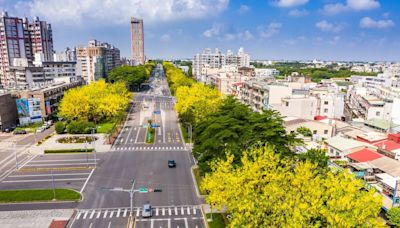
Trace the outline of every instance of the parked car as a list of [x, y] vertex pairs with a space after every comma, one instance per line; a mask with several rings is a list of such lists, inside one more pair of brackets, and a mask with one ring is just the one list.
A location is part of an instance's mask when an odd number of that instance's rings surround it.
[[27, 134], [26, 130], [18, 130], [20, 131], [15, 131], [14, 134], [19, 135], [23, 134]]
[[168, 166], [169, 168], [173, 168], [176, 167], [176, 163], [175, 160], [168, 160]]
[[142, 217], [145, 218], [152, 217], [152, 206], [149, 204], [144, 204], [143, 206]]
[[42, 126], [43, 127], [39, 127], [36, 131], [38, 133], [44, 132], [46, 129], [46, 128]]

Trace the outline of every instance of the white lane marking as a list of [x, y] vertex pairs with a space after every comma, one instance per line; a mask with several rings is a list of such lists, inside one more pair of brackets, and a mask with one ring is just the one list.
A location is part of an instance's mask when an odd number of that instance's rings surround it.
[[[2, 183], [21, 183], [38, 182], [49, 182], [54, 181], [51, 179], [44, 179], [40, 180], [16, 180], [6, 181], [2, 181]], [[55, 182], [56, 181], [83, 181], [87, 179], [85, 178], [71, 178], [69, 179], [54, 179]]]
[[187, 214], [190, 215], [191, 213], [190, 212], [190, 208], [188, 206], [187, 210]]
[[[68, 162], [73, 161], [71, 162], [76, 161], [85, 161], [90, 160], [88, 161], [93, 161], [96, 159], [90, 158], [88, 159], [74, 159], [58, 160], [39, 160], [29, 162], [31, 163], [39, 163], [54, 162]], [[97, 159], [95, 160], [99, 160], [101, 159]]]
[[149, 227], [154, 228], [154, 219], [151, 219], [151, 226]]
[[160, 215], [159, 214], [159, 212], [158, 208], [155, 208], [156, 212], [156, 216]]
[[25, 165], [25, 167], [37, 167], [48, 166], [46, 167], [51, 166], [58, 166], [75, 165], [93, 165], [96, 163], [90, 162], [85, 162], [83, 163], [64, 163], [48, 164], [33, 164]]
[[81, 210], [80, 212], [78, 212], [76, 219], [76, 220], [80, 220], [79, 219], [82, 214]]
[[112, 227], [111, 226], [111, 220], [108, 225], [108, 228]]
[[174, 208], [175, 214], [176, 215], [178, 215], [178, 211], [177, 207]]
[[164, 217], [165, 213], [165, 208], [162, 208], [162, 214]]
[[90, 215], [89, 219], [92, 219], [95, 213], [95, 211], [94, 209]]
[[140, 213], [140, 209], [138, 208], [136, 212], [136, 217], [139, 217]]
[[94, 223], [90, 223], [90, 224], [89, 228], [91, 228], [93, 224]]
[[116, 218], [117, 216], [117, 219], [120, 215], [121, 209], [119, 208], [117, 212]]
[[96, 219], [100, 218], [101, 213], [101, 209], [100, 211], [98, 211], [96, 218]]
[[48, 174], [40, 174], [24, 175], [10, 175], [7, 177], [11, 178], [28, 177], [32, 177], [49, 176], [73, 176], [77, 175], [76, 176], [84, 175], [88, 175], [91, 173], [65, 173], [61, 174], [52, 174], [54, 175]]
[[187, 218], [184, 218], [185, 227], [188, 228], [189, 228]]
[[82, 193], [88, 182], [92, 175], [94, 171], [94, 169], [92, 169], [91, 173], [90, 173], [85, 182], [80, 191], [80, 193]]
[[106, 210], [103, 215], [103, 218], [106, 218], [107, 216], [108, 210]]
[[109, 214], [109, 218], [112, 218], [114, 213], [114, 211], [111, 211], [110, 216]]
[[173, 214], [171, 212], [171, 208], [168, 208], [169, 212], [169, 215]]
[[168, 228], [171, 228], [171, 219], [168, 219]]
[[184, 209], [185, 208], [181, 207], [181, 214], [184, 215]]
[[128, 209], [125, 209], [123, 215], [123, 217], [126, 217]]
[[197, 212], [195, 206], [193, 209], [193, 213], [195, 216]]
[[85, 211], [83, 218], [84, 219], [86, 219], [87, 215], [88, 215], [89, 211]]

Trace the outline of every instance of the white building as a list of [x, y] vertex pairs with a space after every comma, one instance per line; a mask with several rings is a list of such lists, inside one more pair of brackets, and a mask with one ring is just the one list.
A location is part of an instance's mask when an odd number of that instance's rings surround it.
[[250, 67], [250, 56], [244, 52], [243, 48], [240, 48], [236, 56], [232, 51], [228, 50], [227, 54], [223, 54], [217, 47], [213, 53], [210, 48], [205, 48], [202, 53], [195, 54], [192, 63], [192, 72], [194, 77], [200, 82], [205, 82], [206, 78], [207, 72], [202, 69], [205, 68], [210, 69], [217, 68], [221, 68], [227, 66], [233, 66], [237, 68], [244, 67]]

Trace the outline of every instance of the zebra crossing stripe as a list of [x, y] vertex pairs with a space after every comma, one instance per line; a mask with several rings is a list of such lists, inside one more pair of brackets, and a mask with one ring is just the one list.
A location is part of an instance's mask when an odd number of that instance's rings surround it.
[[193, 207], [193, 213], [195, 216], [197, 212], [195, 207]]
[[120, 215], [120, 213], [121, 209], [119, 207], [116, 217], [118, 218]]
[[76, 219], [76, 220], [80, 220], [79, 219], [82, 214], [82, 212], [78, 212]]
[[86, 219], [87, 216], [89, 211], [85, 211], [85, 213], [83, 217], [83, 219]]
[[178, 215], [178, 211], [177, 207], [174, 208], [175, 214], [176, 215]]
[[109, 218], [112, 218], [114, 213], [114, 211], [111, 211], [110, 216], [109, 214]]
[[190, 207], [188, 207], [187, 210], [187, 214], [190, 215], [191, 214], [190, 211]]
[[126, 217], [128, 209], [125, 209], [124, 214], [123, 212], [123, 217]]
[[99, 210], [97, 214], [96, 219], [100, 218], [101, 212], [101, 210]]
[[184, 215], [184, 209], [185, 208], [181, 207], [181, 214]]
[[171, 208], [168, 208], [169, 212], [169, 215], [172, 215], [171, 210]]
[[109, 210], [106, 210], [103, 215], [103, 218], [106, 218], [108, 211]]
[[162, 214], [164, 217], [165, 213], [165, 208], [162, 208]]
[[136, 212], [136, 217], [139, 217], [140, 211], [139, 207]]
[[89, 218], [90, 219], [92, 219], [95, 213], [95, 210], [93, 210]]
[[160, 215], [159, 214], [159, 211], [157, 207], [156, 209], [156, 216]]

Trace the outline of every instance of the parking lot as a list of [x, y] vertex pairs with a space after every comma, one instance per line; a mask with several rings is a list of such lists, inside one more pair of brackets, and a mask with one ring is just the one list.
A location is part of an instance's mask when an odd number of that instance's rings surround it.
[[73, 154], [51, 155], [41, 155], [35, 156], [29, 161], [21, 165], [18, 170], [13, 171], [1, 181], [0, 186], [1, 189], [24, 189], [47, 188], [52, 188], [54, 184], [54, 188], [70, 188], [78, 191], [82, 191], [86, 182], [87, 182], [91, 175], [95, 166], [99, 164], [100, 159], [97, 159], [95, 164], [94, 154], [86, 153], [84, 154]]

